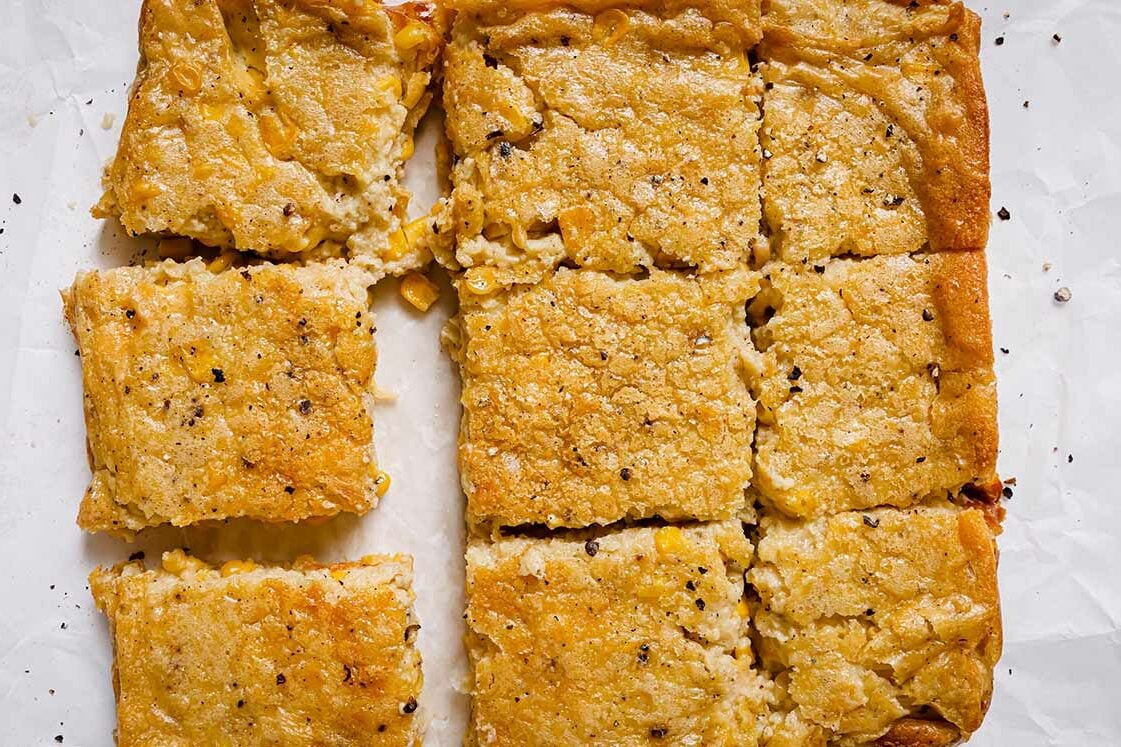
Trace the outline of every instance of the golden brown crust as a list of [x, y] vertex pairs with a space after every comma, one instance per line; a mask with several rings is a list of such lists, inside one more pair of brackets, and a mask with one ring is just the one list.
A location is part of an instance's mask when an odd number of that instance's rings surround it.
[[985, 248], [989, 219], [989, 123], [979, 64], [980, 20], [957, 2], [929, 2], [918, 6], [875, 0], [841, 3], [836, 0], [772, 0], [765, 4], [764, 77], [772, 87], [765, 98], [764, 147], [772, 154], [764, 173], [765, 213], [786, 259], [816, 259], [833, 254], [907, 253], [928, 246], [935, 250], [974, 250]]
[[495, 543], [472, 542], [467, 550], [468, 650], [472, 664], [471, 684], [473, 703], [468, 742], [481, 745], [576, 744], [644, 745], [649, 743], [723, 745], [755, 744], [765, 715], [768, 686], [753, 672], [741, 575], [752, 554], [739, 522], [723, 522], [687, 528], [674, 527], [631, 529], [599, 535], [594, 541], [506, 539]]
[[[466, 2], [455, 21], [447, 52], [445, 96], [447, 131], [456, 155], [450, 226], [458, 240], [454, 264], [549, 269], [566, 260], [586, 268], [631, 273], [644, 266], [693, 266], [705, 271], [732, 269], [749, 257], [759, 230], [759, 81], [745, 58], [749, 44], [725, 22], [713, 23], [703, 14], [723, 3], [636, 3], [520, 4], [511, 9], [504, 4]], [[726, 11], [751, 15], [751, 4], [728, 4]]]
[[410, 745], [419, 743], [416, 707], [422, 684], [419, 650], [415, 646], [411, 558], [370, 556], [361, 562], [324, 566], [302, 562], [290, 570], [235, 561], [216, 569], [176, 551], [164, 555], [164, 570], [145, 570], [142, 562], [122, 564], [112, 569], [99, 568], [90, 575], [90, 587], [98, 607], [108, 615], [115, 649], [114, 674], [118, 719], [117, 744], [126, 747], [142, 745], [257, 744]]
[[860, 260], [831, 259], [810, 269], [777, 264], [768, 266], [771, 304], [780, 308], [754, 335], [764, 349], [755, 484], [770, 503], [793, 516], [817, 516], [836, 511], [882, 505], [906, 506], [928, 496], [955, 493], [967, 484], [988, 484], [994, 480], [997, 445], [996, 402], [983, 254], [962, 252], [915, 256], [883, 256]]
[[474, 295], [470, 279], [460, 283], [459, 343], [455, 353], [461, 365], [463, 415], [459, 456], [469, 524], [497, 526], [528, 524], [575, 527], [660, 516], [672, 519], [716, 519], [736, 517], [745, 509], [744, 489], [749, 481], [754, 408], [744, 376], [752, 351], [742, 308], [757, 285], [757, 275], [744, 271], [695, 278], [656, 270], [645, 280], [619, 279], [596, 271], [560, 269], [535, 286], [521, 286], [482, 297]]
[[81, 273], [64, 296], [66, 313], [82, 357], [86, 421], [93, 478], [78, 517], [80, 527], [128, 536], [143, 528], [168, 523], [178, 526], [240, 515], [269, 521], [296, 520], [346, 511], [363, 513], [376, 503], [371, 415], [371, 387], [376, 356], [364, 282], [356, 271], [328, 265], [262, 265], [211, 273], [199, 259], [189, 262]]
[[943, 721], [930, 721], [915, 719], [903, 719], [892, 724], [888, 731], [875, 742], [876, 747], [950, 747], [959, 743], [961, 736], [960, 730], [951, 724]]
[[584, 13], [594, 14], [613, 9], [633, 9], [665, 17], [672, 17], [695, 12], [714, 23], [731, 25], [741, 36], [744, 47], [753, 45], [761, 39], [760, 0], [447, 0], [444, 4], [449, 8], [464, 13], [481, 14], [510, 12], [529, 13], [568, 7]]
[[105, 176], [106, 193], [93, 211], [97, 217], [119, 217], [130, 233], [177, 233], [213, 246], [281, 255], [297, 252], [333, 253], [344, 245], [352, 258], [376, 276], [421, 265], [430, 257], [396, 249], [389, 239], [404, 219], [409, 194], [397, 183], [398, 172], [412, 150], [412, 131], [432, 96], [426, 90], [442, 41], [441, 16], [418, 2], [389, 10], [376, 3], [257, 0], [145, 0], [140, 17], [141, 62], [116, 158]]
[[934, 723], [898, 723], [929, 711], [967, 734], [979, 727], [992, 695], [992, 670], [1001, 653], [1001, 625], [997, 587], [995, 542], [980, 511], [960, 509], [943, 501], [906, 510], [888, 509], [844, 513], [806, 523], [768, 514], [761, 519], [758, 558], [748, 577], [760, 596], [760, 608], [755, 617], [762, 663], [780, 688], [780, 710], [796, 714], [795, 721], [821, 730], [832, 745], [863, 744], [886, 736], [888, 744], [924, 744], [919, 738], [945, 737], [951, 729]]

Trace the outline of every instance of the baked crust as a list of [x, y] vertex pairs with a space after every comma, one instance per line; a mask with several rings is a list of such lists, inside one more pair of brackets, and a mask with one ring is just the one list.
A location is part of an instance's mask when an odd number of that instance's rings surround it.
[[770, 688], [753, 670], [741, 576], [753, 552], [738, 522], [722, 522], [692, 527], [637, 528], [599, 535], [594, 539], [504, 539], [494, 543], [474, 541], [467, 547], [468, 650], [472, 665], [471, 684], [473, 702], [467, 744], [508, 745], [547, 744], [682, 744], [733, 745], [756, 744]]
[[755, 485], [770, 504], [791, 515], [804, 517], [881, 505], [906, 506], [933, 495], [943, 497], [971, 484], [985, 485], [994, 481], [997, 446], [996, 399], [984, 255], [980, 252], [824, 260], [816, 269], [775, 263], [766, 268], [771, 287], [754, 302], [756, 313], [764, 313], [763, 305], [779, 310], [754, 333], [763, 354], [763, 370], [759, 389], [760, 425], [756, 435]]
[[587, 268], [632, 273], [642, 267], [695, 267], [703, 271], [731, 270], [748, 258], [759, 234], [759, 82], [745, 55], [759, 35], [757, 3], [683, 2], [500, 2], [462, 0], [447, 50], [444, 92], [448, 134], [456, 156], [449, 224], [458, 241], [453, 266], [500, 265], [538, 273], [565, 261]]
[[108, 616], [115, 650], [114, 687], [117, 697], [117, 745], [138, 745], [263, 744], [412, 745], [420, 742], [416, 708], [422, 685], [420, 654], [415, 645], [417, 626], [413, 617], [412, 562], [409, 557], [369, 557], [360, 562], [322, 566], [303, 561], [288, 569], [235, 561], [216, 569], [176, 551], [165, 554], [163, 570], [145, 570], [142, 561], [97, 569], [90, 575], [90, 587], [98, 607]]
[[333, 253], [342, 249], [375, 276], [414, 268], [430, 260], [427, 249], [391, 244], [390, 235], [401, 228], [409, 196], [396, 179], [412, 148], [412, 131], [432, 97], [427, 88], [445, 33], [438, 13], [418, 2], [389, 8], [372, 1], [358, 4], [334, 0], [145, 0], [140, 17], [140, 64], [116, 157], [105, 176], [106, 193], [93, 211], [96, 217], [118, 217], [130, 233], [167, 233], [187, 236], [211, 246], [283, 255], [304, 252]]
[[888, 0], [767, 0], [764, 4], [764, 41], [760, 49], [767, 89], [761, 141], [768, 156], [764, 163], [764, 213], [777, 250], [788, 262], [842, 254], [869, 255], [913, 252], [928, 247], [934, 250], [980, 250], [986, 245], [989, 220], [989, 123], [979, 61], [980, 20], [960, 3], [941, 0], [905, 4]]
[[700, 278], [654, 270], [647, 279], [621, 279], [595, 271], [560, 268], [540, 283], [477, 296], [468, 279], [460, 282], [460, 313], [454, 354], [461, 366], [463, 417], [458, 454], [470, 525], [482, 528], [528, 524], [573, 528], [657, 516], [669, 519], [718, 519], [736, 517], [746, 508], [744, 492], [751, 478], [750, 457], [755, 410], [745, 378], [753, 354], [744, 317], [744, 303], [758, 286], [758, 276], [745, 270]]
[[[779, 735], [796, 723], [813, 744], [946, 745], [979, 728], [992, 694], [992, 671], [1001, 653], [1001, 629], [994, 539], [981, 512], [940, 503], [903, 510], [889, 508], [843, 513], [805, 523], [768, 513], [761, 518], [757, 560], [747, 577], [761, 598], [755, 621], [762, 664], [779, 688]], [[917, 721], [914, 716], [943, 720]]]
[[82, 356], [86, 424], [93, 477], [79, 511], [78, 524], [88, 531], [105, 531], [127, 537], [146, 527], [169, 523], [177, 526], [241, 516], [269, 521], [296, 520], [345, 512], [363, 513], [376, 503], [371, 411], [372, 380], [376, 358], [366, 287], [359, 271], [333, 265], [259, 265], [213, 273], [198, 259], [188, 262], [80, 273], [64, 297], [65, 311]]

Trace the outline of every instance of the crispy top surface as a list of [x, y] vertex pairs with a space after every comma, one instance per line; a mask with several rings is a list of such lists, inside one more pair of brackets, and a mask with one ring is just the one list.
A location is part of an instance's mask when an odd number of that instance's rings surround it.
[[66, 314], [82, 355], [86, 421], [93, 478], [79, 515], [79, 524], [89, 530], [128, 534], [144, 527], [243, 516], [275, 521], [366, 510], [373, 505], [374, 465], [369, 401], [376, 356], [365, 286], [355, 271], [329, 265], [262, 265], [212, 274], [199, 259], [189, 262], [81, 273], [64, 296]]
[[997, 445], [996, 402], [984, 255], [964, 252], [932, 255], [877, 257], [864, 260], [832, 260], [804, 269], [775, 263], [767, 267], [771, 287], [755, 302], [767, 301], [778, 312], [754, 334], [763, 354], [755, 483], [769, 502], [791, 515], [806, 516], [885, 504], [907, 505], [930, 495], [944, 496], [968, 483], [985, 483], [993, 480]]
[[764, 163], [765, 216], [783, 257], [791, 260], [841, 254], [907, 253], [928, 245], [935, 250], [983, 249], [989, 224], [989, 125], [978, 55], [981, 21], [958, 2], [897, 3], [886, 0], [768, 0], [764, 5], [763, 75], [768, 84], [762, 142], [770, 156]]
[[655, 270], [646, 280], [618, 279], [596, 271], [560, 269], [537, 286], [520, 286], [488, 296], [474, 296], [469, 283], [460, 283], [459, 345], [454, 352], [461, 365], [464, 410], [459, 459], [470, 524], [516, 525], [530, 523], [577, 527], [656, 515], [677, 519], [734, 517], [745, 507], [744, 490], [750, 478], [750, 454], [755, 412], [745, 379], [745, 365], [752, 353], [744, 316], [744, 302], [757, 286], [757, 275], [743, 271], [699, 278]]
[[[838, 744], [865, 743], [886, 734], [891, 724], [910, 715], [938, 715], [967, 734], [979, 727], [992, 692], [992, 669], [1001, 654], [1001, 630], [994, 540], [981, 512], [939, 503], [905, 510], [887, 509], [845, 513], [805, 523], [769, 514], [761, 520], [757, 562], [748, 577], [760, 596], [760, 608], [755, 616], [764, 667], [777, 677], [782, 703], [810, 733], [823, 733]], [[922, 744], [953, 731], [953, 727], [900, 726], [887, 744]]]
[[512, 13], [522, 14], [547, 11], [562, 7], [568, 7], [587, 14], [596, 14], [617, 9], [626, 11], [637, 10], [666, 18], [695, 15], [715, 27], [719, 34], [733, 32], [739, 35], [741, 43], [746, 46], [756, 43], [761, 37], [760, 0], [446, 0], [445, 7], [464, 13], [493, 17], [507, 17]]
[[505, 539], [496, 543], [472, 542], [467, 550], [468, 648], [472, 663], [473, 709], [469, 743], [497, 745], [554, 744], [644, 745], [650, 743], [723, 745], [754, 743], [767, 686], [752, 671], [741, 575], [752, 554], [739, 522], [724, 522], [688, 528], [629, 529], [586, 541]]
[[[459, 14], [447, 52], [445, 95], [447, 130], [457, 156], [452, 207], [459, 264], [551, 267], [566, 259], [584, 267], [630, 273], [643, 266], [695, 266], [704, 271], [732, 269], [749, 255], [759, 224], [759, 81], [746, 61], [746, 45], [727, 23], [713, 24], [704, 14], [707, 4], [684, 11], [685, 4], [623, 3], [619, 8], [593, 2], [567, 8], [548, 3], [516, 14], [482, 2], [486, 15]], [[678, 15], [657, 15], [671, 5]]]
[[100, 217], [118, 216], [131, 233], [166, 232], [188, 236], [214, 246], [276, 253], [303, 252], [326, 242], [344, 244], [371, 264], [383, 259], [388, 236], [404, 213], [408, 195], [397, 184], [398, 171], [411, 146], [411, 131], [430, 98], [426, 90], [443, 31], [426, 6], [414, 3], [388, 9], [376, 3], [259, 0], [145, 0], [140, 19], [141, 61], [116, 159], [106, 174], [106, 194], [93, 212]]
[[218, 571], [177, 551], [165, 555], [165, 570], [144, 570], [142, 562], [95, 570], [89, 579], [96, 602], [109, 618], [114, 641], [119, 745], [275, 744], [280, 745], [410, 745], [419, 742], [414, 712], [422, 683], [419, 652], [415, 647], [411, 558], [385, 557], [323, 567], [305, 563], [290, 570], [233, 562]]

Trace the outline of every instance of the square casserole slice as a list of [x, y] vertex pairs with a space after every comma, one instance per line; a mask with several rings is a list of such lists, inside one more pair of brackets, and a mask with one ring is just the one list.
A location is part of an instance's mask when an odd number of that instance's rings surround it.
[[444, 98], [448, 132], [456, 158], [451, 226], [458, 241], [456, 259], [461, 266], [494, 265], [539, 271], [567, 260], [583, 267], [629, 273], [643, 266], [688, 266], [708, 271], [732, 269], [750, 255], [759, 228], [759, 80], [745, 54], [760, 37], [758, 1], [692, 0], [539, 2], [484, 0], [453, 0], [448, 4], [457, 11], [447, 52]]
[[687, 528], [668, 527], [628, 529], [592, 538], [510, 539], [471, 542], [467, 551], [468, 651], [471, 662], [472, 713], [466, 742], [471, 745], [586, 744], [756, 745], [770, 687], [754, 672], [742, 577], [753, 553], [739, 522], [723, 522]]
[[560, 268], [540, 283], [479, 295], [469, 279], [460, 283], [457, 357], [463, 381], [459, 465], [466, 496], [468, 523], [479, 528], [539, 524], [555, 527], [578, 527], [659, 516], [669, 519], [719, 519], [737, 517], [744, 510], [756, 409], [746, 381], [753, 354], [743, 305], [758, 286], [758, 275], [745, 270], [699, 277], [655, 270], [645, 279], [618, 278], [601, 272]]
[[816, 260], [832, 255], [904, 254], [928, 247], [934, 251], [984, 249], [989, 223], [989, 124], [979, 62], [980, 20], [959, 2], [936, 0], [915, 3], [869, 0], [767, 0], [764, 14], [765, 40], [761, 50], [766, 88], [762, 134], [764, 211], [775, 249], [787, 261]]
[[377, 275], [418, 266], [430, 257], [391, 236], [401, 229], [409, 194], [397, 183], [401, 167], [412, 151], [412, 131], [431, 99], [428, 87], [444, 30], [428, 6], [416, 2], [389, 8], [371, 0], [356, 3], [337, 0], [145, 0], [140, 17], [140, 64], [116, 158], [105, 175], [105, 194], [93, 211], [97, 217], [118, 217], [130, 233], [180, 234], [212, 246], [274, 254], [344, 250], [359, 264]]
[[760, 426], [756, 436], [755, 484], [768, 502], [792, 516], [811, 516], [879, 505], [907, 506], [930, 496], [944, 497], [970, 485], [989, 491], [994, 482], [997, 447], [996, 396], [984, 253], [954, 252], [941, 254], [881, 256], [865, 259], [833, 259], [814, 266], [768, 265], [770, 287], [753, 302], [756, 314], [778, 309], [770, 320], [754, 332], [763, 354], [763, 376], [760, 389]]
[[979, 727], [991, 699], [993, 669], [1001, 654], [1002, 634], [997, 584], [995, 542], [983, 512], [942, 503], [902, 510], [889, 508], [844, 513], [807, 522], [767, 514], [761, 519], [757, 561], [747, 577], [761, 598], [755, 620], [763, 668], [775, 678], [778, 694], [773, 747], [871, 744], [940, 747], [957, 743]]
[[141, 561], [93, 571], [89, 585], [99, 608], [108, 616], [114, 648], [114, 688], [117, 698], [117, 745], [162, 745], [412, 745], [420, 743], [417, 704], [422, 685], [420, 653], [415, 644], [419, 628], [413, 616], [412, 561], [407, 557], [368, 557], [359, 562], [322, 566], [300, 561], [290, 569], [232, 561], [217, 569], [177, 551], [165, 554], [162, 570], [146, 570]]
[[375, 361], [374, 328], [362, 273], [339, 265], [259, 265], [213, 273], [198, 260], [82, 273], [64, 296], [65, 311], [81, 355], [88, 443], [93, 476], [77, 520], [82, 528], [128, 536], [143, 528], [168, 523], [178, 526], [233, 517], [291, 521], [346, 512], [363, 513], [375, 505], [378, 474], [374, 460], [371, 409]]

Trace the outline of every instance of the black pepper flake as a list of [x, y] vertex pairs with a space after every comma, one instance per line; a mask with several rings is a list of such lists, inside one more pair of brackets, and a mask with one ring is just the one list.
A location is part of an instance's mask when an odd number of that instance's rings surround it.
[[1064, 286], [1055, 291], [1053, 297], [1056, 302], [1064, 304], [1070, 301], [1072, 297], [1072, 293], [1070, 289]]
[[620, 470], [620, 478], [624, 481], [629, 481], [632, 475], [630, 468], [625, 467]]
[[649, 659], [649, 651], [650, 647], [649, 644], [643, 643], [645, 644], [640, 645], [638, 654], [637, 655], [637, 659], [640, 664], [644, 664], [648, 663]]
[[1007, 208], [1002, 206], [997, 212], [997, 215], [1000, 220], [1005, 221], [1010, 220], [1011, 216], [1010, 212]]
[[999, 349], [1001, 353], [1006, 355], [1010, 353], [1009, 349], [1005, 347], [1004, 347], [999, 348]]
[[595, 557], [599, 550], [599, 545], [598, 541], [594, 540], [589, 540], [585, 542], [584, 547], [586, 554], [591, 557]]
[[804, 391], [803, 388], [797, 385], [789, 387], [789, 392], [792, 394], [800, 393]]
[[694, 591], [696, 590], [696, 587], [695, 583], [691, 580], [690, 580], [686, 582], [685, 587], [687, 590]]
[[503, 158], [509, 158], [512, 153], [512, 148], [511, 144], [507, 141], [504, 140], [499, 143], [499, 155]]
[[704, 600], [700, 598], [695, 600], [695, 605], [699, 611], [705, 611], [706, 604]]
[[798, 380], [802, 376], [802, 372], [800, 368], [795, 364], [788, 375], [788, 380]]
[[1052, 39], [1055, 44], [1057, 44], [1061, 43], [1062, 39], [1062, 37], [1057, 33], [1056, 33], [1052, 35]]
[[879, 519], [867, 515], [863, 515], [862, 520], [865, 525], [871, 528], [877, 528], [880, 523]]
[[292, 202], [287, 202], [283, 207], [282, 212], [285, 217], [289, 217], [293, 215], [296, 210], [296, 205]]
[[18, 193], [13, 193], [12, 199], [14, 204], [19, 205], [22, 203], [22, 199]]
[[928, 309], [924, 309], [922, 312], [922, 320], [928, 322], [933, 321], [935, 315]]
[[240, 709], [244, 707], [245, 703], [244, 699], [239, 699], [236, 704], [236, 707]]
[[872, 608], [867, 608], [864, 613], [866, 616], [870, 617], [874, 615], [876, 611]]
[[958, 34], [956, 32], [949, 34], [949, 41], [954, 42], [958, 41]]
[[126, 308], [125, 313], [126, 318], [131, 319], [135, 318], [136, 312], [134, 309], [127, 309]]
[[1008, 486], [1004, 486], [1002, 489], [1002, 496], [1007, 499], [1011, 499], [1013, 496], [1013, 492], [1012, 488]]
[[276, 682], [277, 686], [286, 684], [286, 676], [282, 673], [278, 673], [276, 676]]
[[811, 267], [815, 273], [822, 274], [825, 272], [825, 266], [816, 264]]
[[905, 198], [901, 196], [886, 195], [883, 199], [883, 205], [886, 207], [897, 207], [901, 205], [905, 202]]
[[288, 495], [294, 494], [295, 490], [294, 486], [285, 486], [284, 490]]
[[145, 552], [141, 550], [131, 553], [128, 557], [128, 561], [133, 561], [144, 560], [145, 556]]
[[299, 402], [299, 410], [301, 414], [308, 414], [312, 408], [312, 404], [310, 400], [304, 399]]
[[213, 368], [211, 369], [213, 377], [215, 383], [225, 383], [225, 376], [223, 370], [218, 368]]
[[497, 59], [490, 55], [484, 53], [483, 57], [485, 66], [493, 69], [498, 67], [498, 63]]
[[1004, 44], [1005, 40], [1004, 36], [1000, 36], [995, 39], [995, 43], [997, 46], [1001, 46]]
[[650, 729], [650, 734], [651, 738], [656, 739], [663, 739], [667, 735], [668, 731], [665, 727], [654, 727]]
[[885, 133], [885, 137], [889, 138], [893, 137], [894, 133], [894, 129], [893, 125], [889, 124], [886, 128]]
[[416, 711], [418, 706], [417, 702], [415, 697], [409, 697], [407, 701], [401, 706], [402, 713], [406, 714], [410, 714]]
[[504, 131], [500, 129], [497, 129], [487, 133], [486, 138], [487, 140], [491, 140], [503, 137], [505, 135]]
[[63, 743], [64, 739], [63, 735], [59, 734], [54, 737], [54, 741], [58, 743]]

